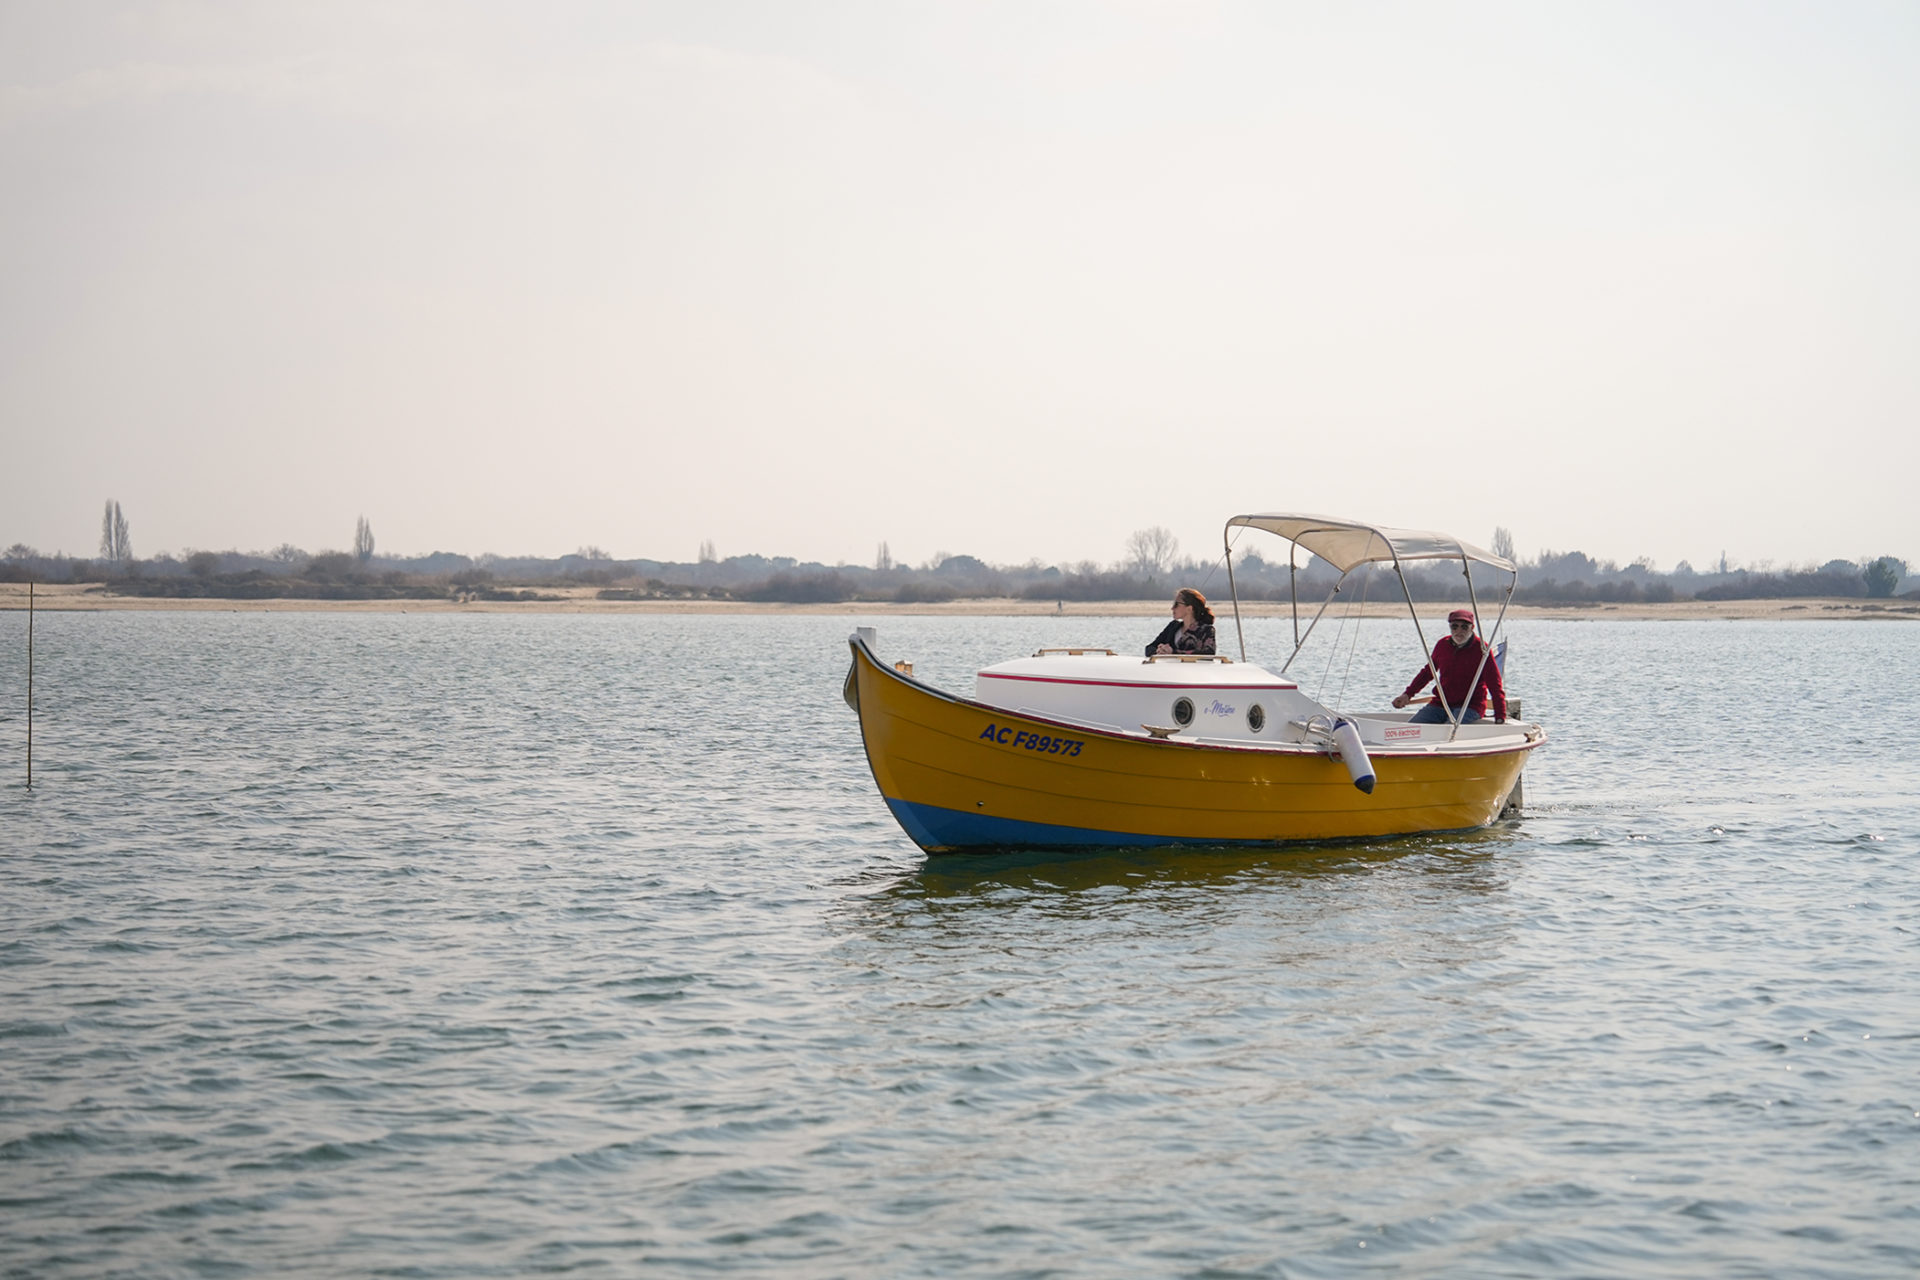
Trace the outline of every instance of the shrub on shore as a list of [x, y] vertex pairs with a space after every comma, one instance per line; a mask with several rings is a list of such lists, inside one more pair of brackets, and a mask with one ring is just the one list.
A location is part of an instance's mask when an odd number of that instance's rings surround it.
[[1858, 572], [1839, 572], [1821, 570], [1779, 573], [1743, 573], [1734, 580], [1696, 591], [1694, 598], [1704, 601], [1817, 597], [1859, 598], [1869, 594], [1867, 579]]
[[718, 599], [732, 599], [732, 593], [720, 587], [703, 587], [681, 584], [670, 584], [658, 579], [648, 579], [643, 585], [631, 587], [608, 587], [595, 592], [596, 599], [615, 601]]
[[834, 603], [854, 599], [853, 587], [845, 576], [837, 572], [803, 575], [778, 572], [764, 582], [740, 592], [740, 598], [751, 601], [789, 603]]
[[[1054, 579], [1030, 584], [1020, 592], [1021, 598], [1083, 601], [1149, 599], [1162, 594], [1161, 584], [1128, 573], [1077, 570]], [[1170, 593], [1173, 588], [1167, 587], [1164, 593]]]
[[1617, 581], [1594, 584], [1578, 581], [1562, 584], [1550, 578], [1539, 583], [1524, 585], [1516, 590], [1514, 597], [1515, 603], [1532, 604], [1668, 603], [1679, 598], [1671, 584], [1663, 581], [1641, 583], [1630, 581]]

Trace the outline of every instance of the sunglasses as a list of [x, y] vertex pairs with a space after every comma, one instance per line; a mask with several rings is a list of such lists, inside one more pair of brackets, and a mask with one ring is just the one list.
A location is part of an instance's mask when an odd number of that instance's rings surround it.
[[1464, 629], [1471, 630], [1473, 625], [1472, 623], [1462, 621], [1450, 622], [1450, 630], [1457, 630]]

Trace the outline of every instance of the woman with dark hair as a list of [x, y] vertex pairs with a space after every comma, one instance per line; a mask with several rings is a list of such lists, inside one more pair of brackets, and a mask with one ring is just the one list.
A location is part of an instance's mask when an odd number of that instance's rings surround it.
[[1203, 594], [1193, 588], [1182, 588], [1176, 594], [1171, 607], [1173, 619], [1145, 649], [1146, 656], [1181, 653], [1212, 654], [1216, 652], [1214, 617]]

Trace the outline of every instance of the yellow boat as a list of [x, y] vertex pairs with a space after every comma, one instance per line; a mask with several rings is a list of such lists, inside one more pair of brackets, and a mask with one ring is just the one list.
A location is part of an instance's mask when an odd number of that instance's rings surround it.
[[[1337, 713], [1307, 697], [1288, 676], [1241, 660], [1209, 654], [1128, 658], [1103, 649], [1048, 650], [979, 671], [973, 699], [942, 692], [879, 660], [869, 628], [850, 636], [852, 660], [844, 695], [859, 717], [866, 753], [880, 792], [907, 834], [927, 852], [1023, 847], [1279, 844], [1472, 829], [1490, 824], [1518, 800], [1524, 760], [1546, 737], [1537, 723], [1468, 723], [1451, 707], [1443, 724], [1418, 724], [1405, 712]], [[1461, 559], [1472, 594], [1471, 565], [1477, 563], [1508, 571], [1507, 599], [1518, 576], [1510, 561], [1446, 536], [1291, 514], [1235, 516], [1226, 527], [1273, 531], [1348, 574], [1361, 565], [1391, 562], [1405, 588], [1404, 562], [1431, 559]], [[1296, 656], [1313, 630], [1300, 634], [1295, 608]]]

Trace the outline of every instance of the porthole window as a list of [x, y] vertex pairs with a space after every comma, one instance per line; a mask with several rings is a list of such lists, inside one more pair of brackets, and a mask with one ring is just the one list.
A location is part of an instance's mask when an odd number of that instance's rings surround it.
[[1182, 727], [1190, 725], [1193, 721], [1195, 712], [1193, 703], [1189, 698], [1181, 697], [1175, 701], [1172, 707], [1172, 715], [1175, 722]]
[[1266, 715], [1263, 707], [1257, 703], [1250, 706], [1247, 713], [1247, 720], [1250, 731], [1257, 734], [1263, 730], [1266, 719]]

